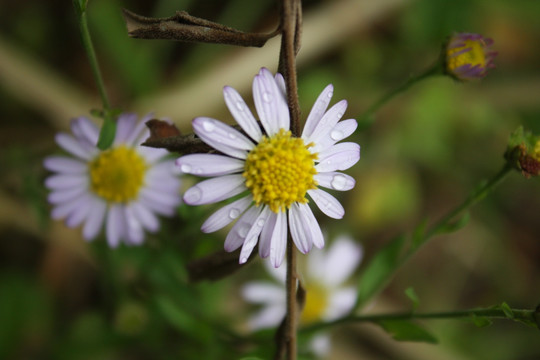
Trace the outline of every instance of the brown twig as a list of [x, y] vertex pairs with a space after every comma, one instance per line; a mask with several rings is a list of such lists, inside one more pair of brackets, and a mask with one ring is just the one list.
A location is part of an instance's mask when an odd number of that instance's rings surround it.
[[129, 37], [144, 39], [164, 39], [188, 42], [198, 42], [224, 44], [251, 47], [261, 47], [271, 38], [275, 36], [279, 33], [279, 28], [272, 32], [267, 34], [259, 33], [248, 33], [203, 19], [192, 16], [184, 11], [178, 11], [175, 15], [165, 18], [154, 18], [142, 16], [134, 13], [126, 9], [123, 9], [123, 15], [126, 22]]

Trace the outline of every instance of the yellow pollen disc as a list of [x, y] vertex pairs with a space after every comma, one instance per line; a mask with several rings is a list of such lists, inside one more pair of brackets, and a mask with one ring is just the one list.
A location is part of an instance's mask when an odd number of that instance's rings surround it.
[[144, 160], [134, 149], [124, 146], [120, 146], [102, 152], [92, 161], [89, 163], [90, 185], [92, 191], [109, 202], [127, 202], [136, 198], [142, 186], [147, 166]]
[[[478, 65], [483, 68], [487, 67], [486, 66], [486, 60], [484, 48], [484, 42], [476, 40], [465, 40], [463, 46], [450, 49], [448, 49], [447, 54], [447, 66], [450, 71], [452, 71], [459, 67], [463, 65], [469, 64], [473, 67]], [[453, 55], [457, 53], [467, 48], [471, 49], [458, 55]]]
[[313, 284], [310, 286], [306, 287], [306, 294], [305, 305], [300, 317], [300, 323], [305, 325], [320, 320], [323, 314], [328, 306], [328, 293], [323, 287]]
[[273, 212], [286, 211], [294, 202], [307, 203], [306, 194], [307, 190], [316, 188], [317, 184], [313, 177], [316, 173], [314, 161], [318, 158], [316, 154], [311, 154], [308, 149], [312, 144], [305, 145], [301, 138], [292, 137], [291, 132], [280, 129], [279, 133], [271, 137], [264, 136], [256, 147], [248, 154], [245, 164], [243, 175], [246, 180], [246, 185], [253, 195], [256, 205], [267, 204]]

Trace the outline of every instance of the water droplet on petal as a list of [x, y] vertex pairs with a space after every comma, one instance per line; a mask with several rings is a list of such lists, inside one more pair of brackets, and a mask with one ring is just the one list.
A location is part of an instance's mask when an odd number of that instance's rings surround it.
[[257, 221], [257, 225], [260, 227], [262, 227], [265, 223], [265, 219], [260, 219]]
[[202, 174], [203, 170], [200, 168], [198, 168], [194, 170], [194, 173], [197, 174]]
[[336, 190], [341, 190], [345, 189], [347, 183], [347, 179], [345, 176], [341, 175], [335, 175], [332, 180], [331, 183], [332, 188]]
[[267, 92], [263, 93], [263, 97], [262, 95], [263, 101], [264, 101], [268, 103], [272, 101], [273, 99], [271, 94]]
[[203, 123], [203, 129], [207, 132], [212, 132], [215, 128], [215, 124], [210, 120], [205, 120]]
[[229, 138], [231, 139], [235, 139], [236, 137], [236, 135], [232, 133], [228, 133]]
[[202, 190], [196, 186], [187, 190], [185, 194], [184, 195], [184, 201], [188, 204], [196, 204], [202, 197]]
[[240, 263], [243, 264], [247, 262], [247, 257], [244, 257], [240, 258]]
[[240, 111], [244, 111], [245, 107], [243, 103], [241, 102], [236, 102], [236, 108]]
[[249, 225], [245, 224], [244, 224], [239, 228], [238, 233], [238, 235], [243, 238], [245, 238], [248, 233], [250, 229]]
[[229, 211], [229, 217], [232, 219], [236, 219], [240, 215], [240, 211], [238, 209], [234, 208]]
[[191, 165], [187, 164], [182, 164], [180, 168], [182, 172], [188, 174], [190, 173], [192, 169]]
[[339, 119], [342, 118], [343, 114], [344, 113], [340, 112], [336, 114], [338, 115], [337, 116]]
[[331, 92], [328, 92], [327, 96], [329, 97], [327, 98], [332, 98], [333, 94], [333, 91], [329, 91]]
[[344, 133], [338, 130], [332, 130], [330, 134], [330, 136], [334, 141], [338, 141], [342, 139], [343, 139]]

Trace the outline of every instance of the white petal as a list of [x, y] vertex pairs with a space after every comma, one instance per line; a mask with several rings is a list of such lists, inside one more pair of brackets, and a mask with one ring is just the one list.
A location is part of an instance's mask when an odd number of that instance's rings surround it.
[[165, 192], [159, 189], [149, 188], [151, 187], [145, 187], [140, 191], [139, 195], [141, 199], [150, 199], [155, 202], [163, 206], [170, 207], [174, 207], [178, 205], [180, 198], [176, 193], [171, 193]]
[[81, 188], [86, 189], [88, 186], [88, 177], [84, 174], [70, 174], [66, 175], [60, 174], [62, 175], [54, 175], [46, 178], [45, 182], [45, 186], [50, 189], [57, 190], [65, 190], [71, 188]]
[[51, 171], [63, 173], [78, 174], [85, 173], [88, 169], [87, 163], [68, 157], [62, 156], [50, 156], [45, 158], [43, 163], [45, 168]]
[[272, 75], [268, 69], [263, 68], [255, 77], [253, 83], [253, 97], [257, 112], [263, 126], [268, 136], [272, 136], [278, 132], [280, 128], [289, 130], [290, 124], [290, 118], [288, 106]]
[[289, 218], [288, 216], [289, 221], [290, 231], [293, 241], [301, 253], [307, 253], [311, 250], [313, 243], [310, 229], [308, 224], [305, 220], [301, 210], [298, 203], [293, 203], [288, 212]]
[[242, 175], [227, 175], [203, 181], [192, 187], [186, 191], [183, 198], [185, 202], [190, 205], [197, 205], [215, 203], [224, 200], [247, 190], [245, 186], [245, 180]]
[[326, 357], [330, 353], [331, 347], [331, 340], [329, 334], [317, 334], [311, 338], [309, 345], [310, 348], [317, 357], [322, 358]]
[[[141, 203], [141, 205], [158, 214], [165, 216], [170, 217], [174, 215], [176, 206], [172, 206], [164, 204], [157, 200], [150, 197], [141, 197], [137, 201]], [[178, 201], [178, 205], [181, 202], [180, 197], [174, 196], [173, 198]]]
[[133, 211], [132, 204], [130, 204], [123, 207], [126, 230], [126, 239], [128, 244], [135, 245], [139, 245], [143, 242], [144, 238], [144, 233], [143, 228], [137, 217]]
[[323, 261], [318, 264], [320, 268], [325, 269], [323, 277], [319, 279], [326, 285], [335, 287], [345, 282], [352, 274], [359, 265], [363, 255], [362, 247], [347, 236], [340, 236], [330, 246]]
[[322, 316], [323, 320], [330, 321], [338, 318], [348, 313], [353, 307], [356, 301], [357, 292], [355, 288], [349, 287], [350, 288], [341, 289], [332, 291], [326, 311]]
[[314, 189], [312, 190], [308, 190], [308, 193], [322, 212], [328, 216], [335, 219], [340, 219], [344, 216], [345, 212], [344, 208], [341, 204], [336, 198], [325, 191], [318, 189]]
[[224, 248], [227, 252], [231, 252], [237, 249], [242, 245], [247, 234], [261, 211], [261, 207], [252, 206], [244, 213], [234, 225], [227, 235], [225, 241]]
[[71, 136], [64, 133], [60, 133], [55, 136], [55, 139], [59, 146], [71, 154], [84, 160], [88, 160], [92, 157], [93, 153], [88, 151], [81, 144], [81, 143]]
[[107, 206], [105, 202], [97, 198], [93, 197], [92, 202], [91, 209], [88, 217], [83, 228], [83, 237], [87, 240], [92, 240], [97, 236], [101, 229], [106, 212]]
[[263, 228], [260, 236], [259, 245], [259, 255], [263, 258], [267, 258], [270, 254], [270, 250], [272, 242], [272, 234], [273, 234], [277, 219], [277, 213], [271, 212]]
[[193, 120], [192, 124], [195, 132], [204, 142], [218, 150], [223, 152], [230, 156], [239, 157], [222, 150], [222, 148], [226, 150], [233, 149], [240, 153], [245, 153], [246, 150], [250, 150], [254, 148], [254, 143], [237, 130], [230, 126], [220, 121], [206, 117], [198, 117]]
[[243, 286], [241, 290], [243, 298], [248, 302], [256, 304], [283, 304], [285, 300], [285, 291], [283, 287], [272, 283], [266, 282], [251, 282]]
[[138, 144], [134, 146], [134, 148], [139, 155], [143, 157], [147, 164], [153, 164], [157, 162], [163, 158], [169, 155], [168, 151], [164, 149], [152, 148], [143, 146], [139, 144]]
[[274, 78], [279, 89], [282, 93], [285, 99], [286, 102], [286, 86], [284, 78], [282, 74], [278, 73], [277, 72]]
[[65, 189], [60, 189], [52, 191], [48, 196], [48, 201], [52, 204], [59, 204], [72, 201], [79, 197], [85, 193], [86, 193], [87, 189], [83, 187], [75, 187], [71, 188]]
[[235, 201], [221, 208], [215, 212], [205, 221], [201, 227], [201, 231], [205, 233], [209, 233], [214, 232], [224, 227], [236, 219], [252, 204], [253, 200], [252, 196], [250, 195]]
[[[146, 122], [152, 119], [154, 113], [149, 113], [142, 118], [132, 127], [131, 132], [129, 132], [124, 143], [131, 145], [137, 145], [141, 143], [145, 139], [149, 136], [149, 131], [146, 126]], [[130, 114], [124, 114], [127, 116]]]
[[345, 170], [356, 164], [360, 158], [360, 147], [357, 143], [346, 142], [344, 143], [339, 143], [331, 147], [319, 155], [319, 162], [314, 168], [319, 172], [328, 172], [338, 170]]
[[249, 324], [250, 328], [254, 329], [273, 328], [281, 323], [285, 316], [285, 307], [284, 303], [282, 304], [269, 306], [263, 309], [254, 316], [249, 320]]
[[53, 208], [51, 212], [51, 217], [56, 220], [64, 218], [68, 216], [72, 213], [77, 209], [82, 208], [87, 208], [90, 203], [90, 195], [86, 193], [70, 202], [63, 203]]
[[330, 108], [324, 115], [316, 125], [311, 135], [307, 139], [306, 143], [312, 142], [317, 143], [319, 138], [321, 138], [330, 132], [342, 117], [347, 107], [347, 100], [342, 100]]
[[246, 263], [253, 249], [257, 243], [260, 234], [267, 220], [270, 215], [271, 211], [268, 206], [264, 206], [258, 217], [254, 220], [250, 229], [246, 235], [244, 243], [241, 250], [240, 257], [240, 264]]
[[347, 119], [337, 123], [330, 131], [318, 139], [314, 146], [310, 147], [309, 150], [313, 153], [319, 153], [327, 149], [336, 143], [346, 138], [352, 134], [356, 130], [357, 126], [357, 121], [354, 119]]
[[308, 139], [311, 135], [316, 126], [320, 120], [323, 116], [328, 106], [333, 95], [333, 91], [334, 89], [332, 84], [329, 84], [321, 93], [318, 97], [313, 106], [309, 114], [303, 129], [302, 135], [302, 139]]
[[318, 223], [310, 207], [306, 204], [298, 204], [304, 222], [306, 222], [311, 233], [311, 238], [314, 245], [318, 248], [324, 247], [324, 238], [322, 232]]
[[137, 115], [133, 113], [127, 113], [121, 114], [118, 118], [117, 123], [117, 127], [114, 142], [115, 144], [122, 143], [126, 143], [128, 138], [131, 134], [135, 127], [137, 119]]
[[192, 174], [199, 176], [219, 176], [242, 171], [245, 163], [244, 161], [226, 156], [213, 154], [191, 154], [180, 157], [176, 161], [176, 165], [179, 166], [183, 173]]
[[65, 221], [66, 226], [70, 227], [70, 228], [78, 226], [83, 223], [83, 222], [87, 217], [91, 209], [91, 205], [93, 202], [89, 199], [87, 202], [87, 206], [80, 206], [75, 208], [68, 216]]
[[107, 242], [111, 248], [116, 248], [119, 244], [122, 237], [123, 239], [125, 232], [125, 222], [123, 213], [122, 206], [118, 204], [115, 204], [110, 206], [107, 217], [106, 232]]
[[355, 187], [355, 182], [354, 178], [348, 175], [338, 172], [325, 172], [321, 173], [315, 174], [313, 178], [317, 181], [318, 185], [319, 186], [334, 190], [341, 191], [346, 191], [350, 190]]
[[287, 240], [287, 218], [286, 213], [281, 212], [277, 213], [277, 219], [276, 224], [273, 231], [271, 241], [270, 256], [270, 260], [274, 267], [277, 268], [282, 264], [285, 255]]
[[130, 206], [132, 213], [145, 229], [151, 232], [156, 232], [159, 228], [159, 221], [155, 214], [152, 212], [140, 202], [133, 202]]
[[262, 136], [262, 132], [258, 123], [245, 102], [238, 92], [233, 88], [225, 86], [223, 92], [225, 101], [229, 110], [237, 122], [246, 133], [254, 140], [258, 143]]
[[87, 150], [91, 147], [95, 147], [98, 141], [99, 135], [99, 131], [97, 127], [90, 119], [84, 117], [80, 117], [71, 121], [71, 129], [73, 133], [76, 137], [85, 147]]

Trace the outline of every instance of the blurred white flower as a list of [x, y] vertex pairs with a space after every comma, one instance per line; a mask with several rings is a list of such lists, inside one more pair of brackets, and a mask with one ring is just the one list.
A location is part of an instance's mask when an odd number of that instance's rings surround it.
[[[302, 284], [306, 291], [306, 302], [303, 310], [299, 318], [300, 325], [304, 325], [319, 321], [330, 321], [338, 318], [348, 313], [353, 307], [356, 300], [357, 291], [355, 287], [343, 285], [359, 265], [363, 255], [362, 247], [347, 236], [339, 236], [327, 250], [312, 252], [298, 272], [301, 276]], [[286, 296], [284, 287], [286, 274], [285, 267], [275, 268], [265, 265], [267, 272], [279, 282], [252, 282], [245, 285], [242, 289], [242, 295], [246, 301], [255, 304], [262, 305], [262, 309], [249, 319], [249, 328], [256, 329], [277, 327], [286, 315]], [[330, 341], [326, 333], [313, 337], [311, 345], [312, 350], [321, 356], [328, 351], [330, 346]]]
[[159, 221], [155, 213], [171, 217], [181, 200], [179, 193], [180, 181], [175, 171], [174, 160], [164, 159], [169, 154], [166, 150], [138, 146], [148, 138], [149, 132], [144, 123], [152, 117], [147, 116], [138, 122], [136, 114], [123, 114], [118, 117], [117, 130], [113, 144], [109, 149], [102, 151], [96, 147], [100, 131], [94, 123], [82, 116], [71, 121], [71, 129], [74, 136], [64, 133], [56, 134], [56, 141], [70, 156], [49, 156], [44, 161], [45, 168], [55, 173], [45, 180], [45, 186], [51, 190], [48, 199], [53, 206], [51, 215], [55, 219], [65, 218], [65, 224], [69, 227], [75, 227], [83, 224], [83, 235], [85, 239], [92, 240], [99, 234], [104, 222], [106, 223], [106, 236], [109, 246], [116, 247], [121, 241], [131, 245], [141, 244], [144, 239], [144, 230], [155, 233], [159, 228]]
[[346, 213], [338, 200], [320, 187], [341, 191], [351, 190], [355, 184], [354, 178], [337, 171], [345, 170], [354, 165], [360, 158], [360, 146], [351, 142], [336, 143], [352, 134], [358, 125], [355, 119], [341, 120], [348, 104], [344, 99], [327, 110], [333, 94], [333, 86], [328, 84], [316, 101], [307, 119], [300, 138], [291, 135], [289, 112], [285, 96], [285, 83], [280, 73], [274, 77], [265, 67], [255, 76], [253, 83], [253, 96], [262, 129], [242, 98], [233, 88], [224, 87], [225, 101], [231, 113], [246, 135], [220, 121], [205, 117], [196, 118], [193, 122], [194, 131], [204, 142], [224, 154], [192, 154], [180, 157], [176, 162], [183, 172], [213, 178], [199, 183], [186, 191], [184, 201], [191, 205], [209, 204], [221, 201], [242, 193], [247, 193], [243, 197], [221, 208], [205, 221], [201, 229], [205, 233], [214, 232], [238, 219], [226, 237], [224, 250], [233, 251], [241, 247], [240, 263], [245, 263], [259, 241], [259, 255], [264, 258], [269, 257], [274, 267], [279, 267], [283, 260], [286, 248], [287, 234], [289, 230], [296, 247], [303, 253], [309, 252], [314, 245], [319, 248], [324, 247], [324, 239], [319, 225], [308, 203], [308, 195], [324, 214], [338, 220]]

